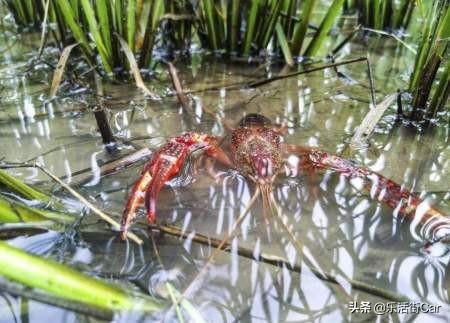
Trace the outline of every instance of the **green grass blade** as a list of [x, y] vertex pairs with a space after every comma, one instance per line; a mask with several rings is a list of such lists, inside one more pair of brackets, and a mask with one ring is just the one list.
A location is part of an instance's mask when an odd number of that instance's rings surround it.
[[240, 32], [240, 14], [239, 10], [240, 6], [240, 0], [231, 0], [231, 8], [229, 11], [228, 15], [229, 19], [228, 26], [229, 52], [236, 52], [237, 50], [238, 43]]
[[123, 37], [125, 37], [123, 30], [123, 4], [122, 0], [115, 0], [114, 3], [114, 19], [115, 29], [117, 33]]
[[371, 19], [371, 25], [376, 29], [380, 29], [379, 26], [379, 20], [381, 15], [382, 5], [380, 4], [380, 0], [372, 0], [371, 3], [371, 9], [369, 14], [371, 14], [370, 21]]
[[[435, 49], [431, 50], [435, 43], [436, 37], [439, 33], [439, 30], [444, 33], [440, 35], [446, 35], [449, 31], [441, 29], [447, 26], [448, 27], [449, 22], [442, 24], [442, 28], [438, 28], [439, 10], [441, 9], [440, 4], [437, 0], [430, 9], [426, 19], [424, 30], [420, 44], [418, 53], [416, 57], [413, 73], [410, 79], [409, 89], [412, 93], [418, 87], [424, 71], [424, 68], [432, 55], [431, 54], [435, 52]], [[447, 14], [450, 12], [447, 10]], [[449, 17], [446, 15], [447, 19]]]
[[436, 43], [437, 49], [437, 54], [441, 57], [443, 57], [445, 50], [447, 49], [450, 42], [450, 4], [448, 4], [445, 12], [442, 19], [440, 21], [437, 30]]
[[[199, 312], [187, 299], [183, 297], [181, 301], [181, 305], [190, 316], [193, 322], [200, 323], [204, 323], [205, 321], [204, 319]], [[176, 303], [176, 300], [183, 296], [181, 296], [181, 295], [170, 282], [166, 282], [166, 287], [170, 296], [171, 297], [173, 302]]]
[[409, 91], [413, 91], [417, 86], [418, 81], [423, 69], [423, 65], [425, 64], [426, 58], [430, 44], [431, 30], [431, 25], [430, 23], [432, 18], [436, 13], [438, 7], [436, 3], [428, 14], [422, 35], [422, 37], [419, 48], [418, 53], [415, 60], [414, 66], [413, 73], [410, 78]]
[[108, 74], [112, 74], [112, 67], [111, 52], [108, 52], [105, 46], [101, 36], [93, 8], [92, 7], [89, 0], [81, 0], [82, 7], [89, 26], [90, 33], [91, 33], [103, 64], [104, 69]]
[[[109, 1], [111, 14], [110, 15], [110, 19], [112, 22], [112, 30], [121, 36], [121, 37], [126, 38], [124, 34], [123, 17], [123, 4], [122, 0]], [[126, 63], [118, 41], [116, 37], [113, 36], [111, 39], [113, 50], [113, 54], [114, 62], [115, 66], [123, 68]]]
[[137, 0], [136, 5], [136, 21], [138, 22], [140, 21], [143, 10], [144, 2], [143, 0]]
[[28, 23], [21, 1], [16, 1], [11, 0], [7, 1], [7, 5], [8, 4], [11, 11], [12, 11], [17, 24], [22, 25], [27, 25]]
[[409, 0], [402, 0], [400, 6], [395, 10], [393, 20], [393, 27], [397, 29], [403, 27], [407, 28], [404, 24], [406, 23], [406, 19], [404, 19], [408, 16], [408, 12], [414, 8], [414, 2]]
[[157, 300], [147, 296], [134, 297], [118, 287], [80, 273], [69, 267], [53, 261], [29, 254], [4, 242], [0, 242], [0, 275], [4, 276], [9, 279], [19, 282], [27, 286], [43, 290], [53, 295], [66, 299], [90, 305], [102, 309], [113, 311], [133, 310], [156, 311], [162, 309], [162, 304]]
[[29, 22], [34, 24], [38, 23], [38, 18], [37, 20], [35, 8], [32, 1], [30, 0], [25, 0], [25, 3], [24, 8], [27, 16], [29, 20]]
[[25, 21], [25, 22], [27, 25], [31, 23], [32, 23], [32, 18], [29, 14], [27, 7], [26, 1], [15, 1], [19, 3], [20, 3], [21, 10], [22, 10]]
[[5, 171], [0, 169], [0, 185], [4, 185], [9, 189], [21, 195], [24, 199], [39, 201], [43, 203], [49, 203], [52, 199], [51, 197], [35, 189], [9, 174], [9, 173]]
[[294, 61], [290, 50], [289, 45], [281, 25], [278, 21], [275, 28], [276, 32], [277, 38], [281, 48], [285, 61], [287, 65], [292, 66], [294, 65]]
[[370, 13], [371, 11], [370, 0], [362, 0], [364, 1], [363, 5], [364, 9], [363, 7], [365, 18], [365, 25], [368, 26], [373, 26], [373, 24], [371, 22], [371, 17]]
[[4, 198], [0, 194], [0, 223], [16, 223], [25, 222], [23, 223], [37, 222], [54, 221], [66, 223], [70, 223], [74, 221], [75, 217], [62, 213], [41, 209], [30, 207], [20, 202]]
[[152, 6], [151, 23], [152, 29], [154, 32], [158, 28], [160, 21], [161, 16], [163, 15], [165, 10], [164, 1], [162, 0], [154, 0], [153, 7]]
[[77, 20], [78, 21], [80, 17], [79, 15], [80, 13], [80, 7], [79, 0], [72, 0], [70, 1], [73, 11], [75, 20]]
[[56, 0], [60, 10], [55, 10], [56, 12], [60, 11], [64, 18], [65, 22], [71, 30], [74, 37], [81, 45], [87, 54], [89, 58], [92, 56], [93, 52], [85, 35], [79, 24], [75, 19], [75, 15], [74, 14], [73, 9], [68, 1], [62, 0]]
[[165, 285], [172, 302], [173, 305], [174, 303], [176, 314], [177, 314], [178, 322], [183, 323], [184, 323], [184, 321], [182, 313], [179, 305], [177, 304], [177, 300], [175, 295], [175, 291], [176, 291], [169, 282], [166, 282]]
[[445, 65], [444, 70], [441, 76], [439, 84], [436, 89], [430, 104], [429, 108], [428, 117], [432, 118], [436, 116], [436, 113], [442, 109], [446, 104], [450, 94], [450, 60], [447, 60]]
[[355, 10], [356, 2], [355, 0], [346, 0], [344, 4], [344, 9], [348, 12], [353, 12]]
[[301, 5], [302, 1], [296, 0], [289, 0], [289, 8], [287, 12], [286, 12], [289, 18], [288, 20], [289, 22], [287, 29], [284, 29], [286, 34], [288, 38], [291, 37], [292, 37], [295, 24], [296, 24], [296, 21], [292, 18], [295, 17], [297, 14], [297, 9], [299, 5], [299, 2]]
[[108, 5], [108, 1], [104, 0], [95, 0], [97, 14], [99, 21], [100, 25], [100, 29], [101, 35], [105, 45], [107, 52], [112, 54], [111, 31], [109, 19]]
[[310, 57], [315, 56], [323, 44], [326, 38], [328, 33], [333, 25], [334, 22], [340, 13], [343, 5], [344, 0], [334, 0], [330, 7], [319, 28], [319, 29], [309, 45], [304, 55]]
[[296, 55], [300, 55], [305, 36], [308, 26], [316, 1], [317, 0], [307, 0], [303, 2], [302, 11], [300, 17], [300, 22], [296, 25], [291, 42], [291, 51]]
[[388, 0], [383, 0], [385, 1], [379, 1], [378, 14], [376, 22], [376, 29], [378, 29], [382, 30], [384, 26], [384, 21], [386, 17], [385, 17], [387, 10], [387, 4]]
[[135, 47], [136, 25], [136, 1], [134, 0], [128, 0], [127, 11], [127, 40], [128, 46], [133, 53], [135, 53]]
[[[267, 24], [267, 27], [264, 32], [261, 47], [266, 48], [272, 36], [277, 22], [278, 22], [281, 9], [281, 7], [282, 1], [277, 0], [273, 0], [272, 5], [270, 9], [271, 13], [271, 15]], [[282, 28], [281, 24], [279, 28]]]
[[226, 40], [227, 20], [227, 6], [225, 2], [221, 1], [222, 2], [216, 3], [215, 9], [217, 13], [216, 27], [217, 29], [219, 45], [221, 49], [225, 48], [226, 44]]
[[217, 35], [217, 30], [215, 20], [218, 19], [214, 16], [216, 15], [213, 0], [204, 0], [200, 2], [200, 3], [206, 22], [206, 29], [211, 48], [215, 50], [219, 49], [219, 43]]
[[255, 29], [258, 17], [259, 10], [260, 4], [260, 0], [251, 0], [251, 4], [250, 9], [248, 13], [246, 24], [246, 30], [243, 45], [243, 54], [245, 55], [249, 55], [250, 53], [252, 42], [256, 31]]
[[32, 212], [27, 212], [27, 210], [22, 211], [21, 209], [13, 206], [12, 202], [5, 199], [0, 196], [0, 223], [9, 223], [32, 222], [39, 222], [49, 220], [39, 214], [36, 214]]
[[[72, 34], [72, 37], [76, 39], [76, 37], [71, 30], [71, 27], [65, 20], [64, 14], [57, 4], [55, 2], [57, 1], [50, 1], [50, 21], [56, 23], [58, 32], [60, 37], [57, 40], [60, 46], [58, 47], [63, 47], [66, 42], [71, 36], [68, 35]], [[86, 54], [86, 55], [90, 57], [85, 47], [82, 45], [82, 49]], [[71, 7], [68, 8], [72, 11]], [[78, 21], [78, 19], [74, 21]], [[89, 48], [89, 43], [88, 46]]]
[[159, 25], [161, 17], [164, 13], [165, 9], [164, 0], [154, 0], [151, 7], [147, 21], [147, 24], [145, 32], [138, 65], [141, 68], [147, 68], [150, 64], [152, 55], [153, 47], [156, 31]]

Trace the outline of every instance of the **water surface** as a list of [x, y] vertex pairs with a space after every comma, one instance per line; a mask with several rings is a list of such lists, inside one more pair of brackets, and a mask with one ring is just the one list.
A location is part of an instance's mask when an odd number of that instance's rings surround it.
[[[237, 228], [230, 253], [220, 252], [204, 275], [197, 276], [215, 248], [165, 235], [154, 237], [162, 262], [158, 261], [143, 217], [132, 227], [146, 241], [142, 247], [123, 242], [91, 213], [83, 219], [80, 231], [69, 227], [63, 232], [51, 232], [14, 238], [9, 242], [30, 252], [52, 258], [75, 267], [84, 272], [107, 279], [131, 289], [144, 291], [157, 296], [166, 296], [163, 282], [170, 281], [180, 292], [191, 286], [188, 298], [209, 322], [253, 321], [325, 322], [374, 320], [379, 321], [396, 320], [447, 322], [450, 318], [449, 293], [448, 248], [441, 244], [427, 246], [428, 237], [408, 220], [400, 216], [336, 172], [324, 171], [312, 178], [303, 172], [278, 177], [274, 186], [274, 195], [296, 244], [282, 225], [273, 217], [265, 216], [260, 199], [252, 206], [242, 225]], [[226, 136], [227, 132], [219, 121], [202, 112], [205, 106], [234, 123], [247, 113], [261, 113], [277, 123], [288, 125], [287, 143], [316, 147], [334, 153], [345, 153], [347, 157], [403, 185], [447, 214], [450, 210], [449, 198], [450, 152], [447, 132], [441, 127], [422, 134], [396, 120], [395, 107], [390, 108], [377, 126], [368, 146], [349, 152], [345, 145], [369, 109], [370, 95], [365, 63], [359, 63], [339, 68], [340, 75], [330, 69], [275, 82], [253, 89], [207, 91], [193, 93], [195, 119], [183, 113], [175, 97], [166, 94], [161, 102], [148, 101], [132, 84], [104, 84], [109, 120], [117, 141], [118, 152], [111, 154], [105, 150], [91, 110], [96, 103], [94, 89], [79, 89], [65, 82], [56, 100], [47, 101], [52, 68], [57, 60], [57, 51], [48, 49], [44, 54], [46, 62], [33, 63], [39, 38], [36, 34], [18, 34], [6, 29], [2, 35], [0, 65], [0, 157], [11, 162], [38, 160], [102, 209], [119, 219], [131, 185], [138, 177], [145, 160], [107, 176], [101, 176], [98, 170], [101, 165], [144, 147], [154, 150], [172, 136], [191, 130]], [[212, 178], [203, 168], [199, 168], [188, 183], [173, 183], [162, 190], [158, 204], [158, 222], [172, 224], [182, 229], [220, 239], [229, 231], [254, 194], [255, 188], [240, 173], [216, 165], [217, 178]], [[280, 72], [280, 66], [261, 67], [257, 64], [226, 64], [210, 55], [196, 54], [178, 65], [184, 88], [194, 90], [271, 76]], [[389, 39], [369, 42], [377, 50], [372, 54], [377, 101], [407, 85], [400, 74], [407, 69], [412, 55]], [[43, 322], [50, 318], [55, 322], [96, 321], [79, 314], [2, 292], [0, 300], [2, 322], [26, 321]], [[398, 314], [352, 313], [351, 302], [365, 302], [386, 304], [393, 301], [352, 287], [351, 281], [358, 281], [406, 298], [410, 301], [441, 306], [439, 313]], [[83, 213], [81, 205], [36, 169], [11, 169], [13, 175], [63, 198], [78, 216]], [[238, 246], [283, 258], [300, 272], [255, 261], [237, 254]], [[169, 93], [171, 83], [165, 68], [157, 69], [158, 78], [147, 83], [163, 94]], [[349, 45], [337, 60], [364, 55], [367, 44], [360, 40]], [[117, 313], [117, 321], [142, 321], [147, 318], [141, 314]], [[326, 282], [318, 273], [332, 275], [338, 283]]]

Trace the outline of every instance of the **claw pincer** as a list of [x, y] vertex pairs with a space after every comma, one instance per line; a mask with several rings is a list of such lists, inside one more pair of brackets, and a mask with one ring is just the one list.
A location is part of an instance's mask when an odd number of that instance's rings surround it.
[[216, 145], [216, 141], [215, 137], [210, 136], [193, 132], [189, 132], [177, 137], [172, 138], [158, 150], [155, 153], [151, 161], [146, 164], [141, 174], [140, 178], [133, 186], [123, 213], [121, 225], [122, 237], [124, 239], [129, 226], [136, 216], [137, 211], [144, 200], [147, 212], [147, 219], [149, 223], [154, 223], [156, 219], [156, 201], [159, 193], [165, 183], [176, 176], [179, 172], [190, 153], [198, 149], [206, 149], [207, 152], [214, 153], [214, 148]]

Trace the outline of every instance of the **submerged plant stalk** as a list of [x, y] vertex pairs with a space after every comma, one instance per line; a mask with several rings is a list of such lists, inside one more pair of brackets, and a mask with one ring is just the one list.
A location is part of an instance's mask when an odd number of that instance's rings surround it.
[[16, 178], [5, 171], [0, 169], [0, 185], [4, 185], [9, 189], [19, 194], [26, 199], [38, 201], [46, 204], [52, 201], [51, 197], [35, 189]]
[[43, 290], [51, 294], [65, 299], [88, 304], [106, 310], [140, 310], [153, 312], [162, 309], [162, 304], [158, 301], [149, 297], [140, 296], [136, 297], [127, 293], [120, 288], [80, 273], [69, 267], [53, 261], [29, 254], [4, 242], [0, 242], [0, 275], [21, 283], [27, 286]]
[[[409, 90], [413, 95], [412, 103], [413, 109], [411, 116], [412, 119], [421, 121], [424, 117], [430, 118], [435, 116], [437, 112], [445, 106], [445, 102], [448, 97], [448, 92], [446, 88], [450, 78], [446, 56], [448, 55], [450, 40], [450, 4], [446, 1], [435, 1], [429, 10], [425, 20], [425, 25], [418, 53], [416, 56], [414, 70], [410, 78]], [[444, 70], [439, 78], [439, 69], [444, 61]], [[424, 109], [427, 113], [423, 113]]]

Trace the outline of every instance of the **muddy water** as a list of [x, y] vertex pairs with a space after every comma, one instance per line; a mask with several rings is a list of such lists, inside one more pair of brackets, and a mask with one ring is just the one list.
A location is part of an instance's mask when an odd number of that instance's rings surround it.
[[[274, 193], [284, 225], [264, 211], [260, 199], [252, 205], [247, 216], [234, 232], [230, 253], [220, 252], [205, 272], [201, 271], [214, 248], [196, 243], [191, 237], [183, 240], [156, 233], [152, 244], [142, 216], [133, 228], [146, 242], [142, 247], [119, 241], [118, 237], [92, 215], [86, 215], [79, 228], [65, 228], [65, 232], [53, 232], [13, 238], [10, 242], [31, 252], [53, 258], [86, 272], [153, 295], [166, 296], [163, 282], [170, 281], [180, 292], [189, 287], [188, 298], [208, 322], [255, 321], [323, 321], [407, 320], [445, 322], [450, 319], [448, 266], [450, 258], [447, 246], [440, 244], [426, 245], [433, 233], [422, 232], [412, 221], [403, 218], [336, 172], [324, 171], [313, 176], [300, 172], [276, 178]], [[44, 63], [33, 63], [38, 35], [14, 36], [5, 32], [1, 43], [0, 74], [0, 157], [11, 162], [37, 160], [119, 220], [130, 187], [137, 178], [145, 160], [104, 177], [97, 171], [101, 165], [144, 147], [154, 150], [168, 138], [189, 130], [201, 131], [223, 136], [227, 134], [221, 122], [202, 112], [202, 107], [207, 107], [230, 122], [236, 122], [247, 113], [261, 113], [277, 123], [288, 125], [285, 142], [340, 153], [420, 194], [423, 199], [449, 215], [450, 211], [449, 195], [450, 155], [447, 132], [441, 127], [422, 135], [396, 120], [395, 107], [390, 108], [377, 126], [368, 146], [350, 152], [345, 145], [369, 109], [370, 95], [365, 63], [358, 63], [339, 68], [339, 76], [333, 68], [275, 82], [253, 89], [200, 91], [193, 94], [195, 118], [185, 115], [174, 97], [167, 96], [160, 102], [147, 101], [131, 84], [104, 84], [110, 124], [117, 139], [117, 151], [113, 154], [106, 152], [90, 109], [96, 102], [91, 90], [76, 89], [66, 83], [57, 99], [46, 102], [52, 68]], [[237, 218], [245, 210], [256, 189], [239, 172], [214, 165], [215, 179], [201, 167], [191, 174], [192, 178], [182, 183], [175, 181], [162, 190], [157, 210], [159, 222], [172, 224], [182, 229], [219, 239], [232, 230]], [[280, 73], [280, 68], [241, 64], [224, 65], [220, 60], [195, 54], [192, 59], [178, 65], [185, 88], [196, 90], [266, 77]], [[377, 100], [406, 86], [401, 73], [408, 69], [408, 51], [387, 40], [370, 43], [377, 48], [372, 56]], [[3, 293], [0, 299], [1, 321], [60, 322], [88, 321], [84, 315]], [[78, 214], [82, 214], [82, 206], [42, 174], [33, 169], [14, 169], [12, 174], [59, 196]], [[286, 259], [286, 265], [275, 266], [237, 255], [238, 247]], [[162, 68], [158, 70], [158, 79], [149, 83], [164, 95], [171, 86], [166, 71]], [[151, 318], [139, 313], [117, 313], [117, 321], [141, 321]], [[364, 54], [365, 44], [356, 42], [338, 60]], [[50, 64], [55, 64], [57, 57], [49, 50], [44, 53]], [[155, 245], [161, 257], [162, 265], [155, 255]], [[175, 321], [174, 312], [166, 317]]]

